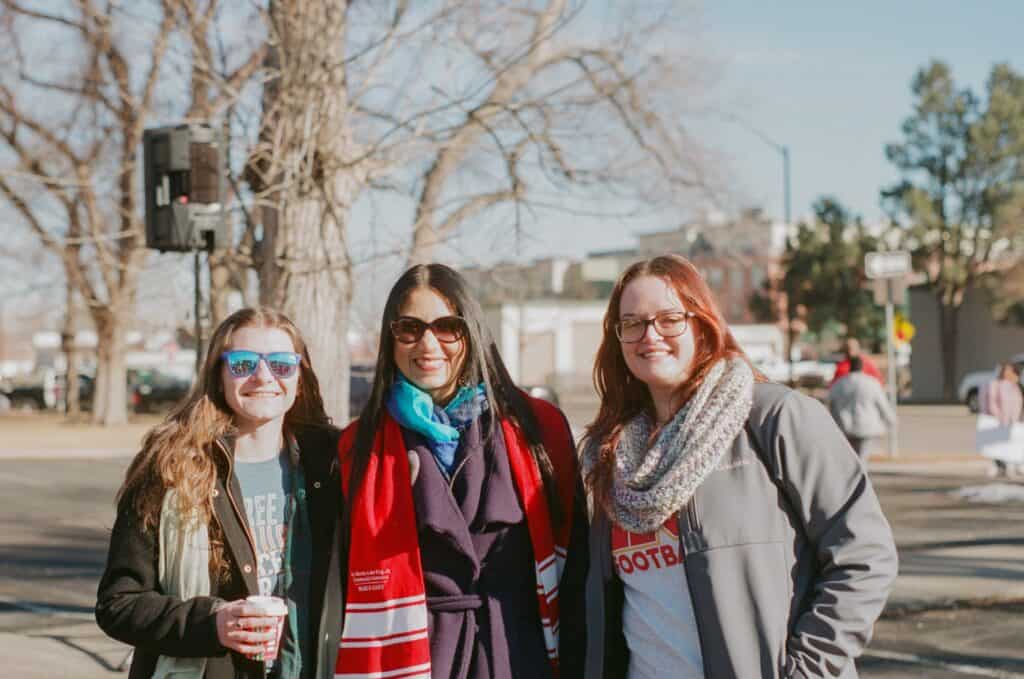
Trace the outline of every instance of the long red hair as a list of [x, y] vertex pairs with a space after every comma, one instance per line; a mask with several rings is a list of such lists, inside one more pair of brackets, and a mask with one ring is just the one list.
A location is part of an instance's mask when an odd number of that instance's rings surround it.
[[[627, 367], [615, 329], [620, 317], [621, 297], [627, 285], [637, 278], [648, 276], [660, 278], [674, 290], [685, 308], [692, 313], [689, 330], [693, 334], [695, 350], [688, 379], [678, 388], [677, 402], [684, 405], [699, 387], [714, 364], [723, 359], [737, 357], [749, 361], [731, 333], [712, 293], [702, 276], [690, 261], [680, 255], [663, 255], [633, 264], [621, 274], [613, 289], [603, 323], [603, 337], [596, 356], [593, 377], [595, 387], [600, 398], [600, 407], [595, 419], [587, 428], [584, 445], [598, 445], [599, 459], [584, 481], [602, 506], [610, 493], [615, 465], [615, 447], [624, 425], [639, 414], [645, 412], [654, 417], [654, 407], [647, 386], [632, 374]], [[755, 372], [759, 381], [765, 379]]]

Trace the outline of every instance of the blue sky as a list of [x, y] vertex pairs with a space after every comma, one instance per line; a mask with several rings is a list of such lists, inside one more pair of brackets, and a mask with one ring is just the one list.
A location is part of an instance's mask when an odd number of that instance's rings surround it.
[[[703, 16], [708, 44], [725, 62], [719, 93], [721, 102], [766, 135], [791, 148], [793, 216], [807, 215], [815, 198], [830, 193], [868, 219], [880, 218], [879, 189], [897, 178], [884, 155], [884, 144], [899, 139], [900, 122], [911, 113], [910, 81], [917, 69], [933, 58], [949, 62], [957, 81], [981, 91], [992, 64], [1005, 61], [1024, 71], [1024, 3], [1020, 0], [919, 0], [847, 3], [797, 1], [707, 0]], [[727, 153], [741, 188], [753, 203], [763, 205], [771, 216], [782, 217], [782, 165], [779, 153], [736, 124], [713, 125], [710, 142]]]
[[[858, 3], [744, 0], [704, 0], [693, 19], [702, 24], [680, 40], [696, 39], [721, 75], [709, 97], [716, 107], [790, 149], [792, 180], [792, 213], [795, 220], [808, 215], [816, 198], [833, 195], [854, 212], [872, 221], [884, 216], [879, 204], [879, 190], [898, 179], [884, 155], [884, 144], [900, 140], [900, 124], [911, 112], [910, 82], [916, 71], [934, 58], [950, 63], [956, 80], [981, 94], [992, 64], [1005, 61], [1024, 72], [1024, 0], [870, 0]], [[761, 206], [772, 218], [783, 218], [783, 182], [781, 154], [742, 125], [712, 114], [692, 125], [701, 142], [720, 154], [734, 204], [723, 207], [730, 212], [745, 206]], [[565, 220], [553, 215], [534, 226], [525, 256], [558, 254], [580, 257], [589, 251], [632, 246], [634, 234], [675, 226], [657, 218], [577, 220], [575, 229], [564, 228]], [[624, 0], [591, 0], [590, 9], [602, 12]]]

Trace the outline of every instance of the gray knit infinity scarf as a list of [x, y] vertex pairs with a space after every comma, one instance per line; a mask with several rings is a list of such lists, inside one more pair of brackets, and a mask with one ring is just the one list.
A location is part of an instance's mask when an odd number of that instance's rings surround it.
[[[647, 533], [655, 530], [682, 508], [701, 484], [716, 467], [743, 427], [752, 407], [754, 376], [748, 364], [741, 359], [728, 359], [715, 364], [691, 399], [658, 434], [654, 442], [650, 443], [655, 426], [646, 414], [639, 415], [625, 425], [615, 450], [615, 467], [612, 492], [605, 509], [616, 524], [630, 532]], [[598, 441], [583, 451], [583, 471], [588, 474], [598, 460]]]

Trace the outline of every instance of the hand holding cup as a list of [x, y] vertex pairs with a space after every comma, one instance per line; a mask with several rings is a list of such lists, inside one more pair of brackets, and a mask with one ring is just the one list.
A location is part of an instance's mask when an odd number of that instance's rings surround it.
[[283, 617], [270, 614], [265, 606], [251, 603], [246, 600], [238, 600], [221, 606], [216, 612], [216, 624], [218, 639], [222, 646], [252, 659], [262, 660], [271, 648], [275, 657]]

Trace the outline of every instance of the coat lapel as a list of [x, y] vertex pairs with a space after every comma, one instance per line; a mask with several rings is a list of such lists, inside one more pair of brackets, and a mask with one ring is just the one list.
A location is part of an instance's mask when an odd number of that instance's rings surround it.
[[233, 473], [233, 459], [230, 452], [233, 443], [229, 440], [221, 440], [216, 444], [224, 455], [223, 464], [219, 466], [219, 471], [213, 500], [214, 512], [224, 533], [224, 541], [234, 560], [242, 577], [247, 594], [259, 594], [257, 565], [253, 543], [249, 535], [249, 529], [244, 510], [241, 488]]

